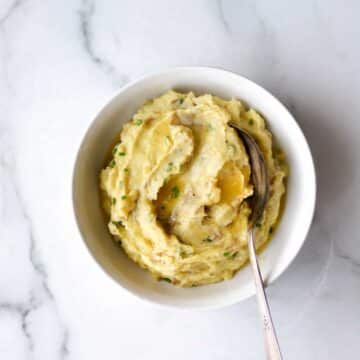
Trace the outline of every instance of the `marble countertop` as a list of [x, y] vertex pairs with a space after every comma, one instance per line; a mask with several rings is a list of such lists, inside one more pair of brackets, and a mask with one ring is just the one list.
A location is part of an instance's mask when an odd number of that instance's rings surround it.
[[226, 1], [80, 1], [0, 0], [0, 15], [0, 358], [5, 360], [40, 359], [123, 359], [141, 360], [185, 359], [264, 359], [262, 338], [255, 298], [222, 310], [203, 312], [183, 312], [154, 308], [135, 299], [118, 288], [100, 272], [80, 241], [72, 214], [70, 194], [72, 165], [79, 143], [93, 116], [122, 85], [145, 73], [180, 65], [205, 65], [221, 67], [243, 74], [267, 88], [290, 108], [307, 136], [315, 159], [318, 178], [318, 197], [315, 218], [306, 243], [290, 268], [268, 291], [285, 359], [330, 359], [357, 358], [360, 351], [360, 242], [359, 230], [360, 210], [360, 140], [360, 3], [356, 1]]

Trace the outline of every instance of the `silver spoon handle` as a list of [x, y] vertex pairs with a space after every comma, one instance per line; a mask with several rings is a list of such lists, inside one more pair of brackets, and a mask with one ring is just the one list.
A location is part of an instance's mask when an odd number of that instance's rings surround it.
[[265, 347], [266, 355], [268, 360], [281, 360], [282, 358], [279, 345], [273, 323], [271, 316], [266, 294], [264, 289], [264, 285], [261, 273], [257, 259], [255, 247], [254, 242], [254, 237], [253, 230], [249, 230], [248, 243], [250, 263], [252, 268], [256, 289], [256, 294], [259, 308], [262, 319], [264, 333]]

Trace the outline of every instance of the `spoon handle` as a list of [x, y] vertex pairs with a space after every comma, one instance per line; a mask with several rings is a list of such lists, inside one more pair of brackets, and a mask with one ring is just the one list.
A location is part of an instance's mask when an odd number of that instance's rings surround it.
[[261, 317], [262, 319], [264, 333], [265, 347], [266, 355], [268, 360], [281, 360], [282, 356], [273, 323], [271, 316], [269, 307], [265, 291], [262, 277], [255, 250], [253, 230], [249, 230], [248, 243], [250, 263], [252, 268], [256, 289], [256, 294]]

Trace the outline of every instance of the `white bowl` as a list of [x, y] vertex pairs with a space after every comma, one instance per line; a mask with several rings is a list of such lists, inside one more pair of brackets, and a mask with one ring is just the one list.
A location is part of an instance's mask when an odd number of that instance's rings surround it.
[[144, 77], [124, 87], [98, 114], [85, 135], [78, 153], [73, 176], [73, 204], [75, 215], [82, 238], [93, 257], [103, 270], [114, 279], [116, 283], [142, 299], [155, 303], [174, 307], [191, 308], [217, 308], [236, 303], [249, 297], [255, 292], [251, 270], [249, 265], [239, 271], [232, 280], [210, 285], [191, 288], [179, 288], [167, 283], [154, 280], [147, 271], [141, 269], [126, 256], [114, 243], [109, 233], [100, 204], [99, 193], [99, 173], [104, 164], [105, 154], [109, 151], [109, 146], [123, 125], [147, 99], [156, 97], [170, 89], [185, 91], [193, 91], [198, 94], [209, 93], [227, 99], [234, 97], [242, 100], [265, 116], [267, 123], [279, 144], [286, 153], [290, 169], [287, 185], [286, 205], [281, 222], [272, 240], [261, 254], [261, 270], [267, 283], [271, 283], [282, 274], [298, 253], [307, 235], [313, 216], [316, 194], [316, 186], [314, 166], [309, 147], [301, 130], [292, 116], [280, 102], [260, 86], [245, 78], [230, 72], [214, 68], [196, 67], [183, 67], [163, 71], [159, 73]]

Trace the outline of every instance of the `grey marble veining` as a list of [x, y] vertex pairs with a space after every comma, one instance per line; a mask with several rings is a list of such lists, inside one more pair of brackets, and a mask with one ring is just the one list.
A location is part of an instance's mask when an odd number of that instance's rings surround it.
[[[61, 360], [67, 353], [67, 330], [59, 317], [56, 301], [48, 285], [48, 278], [46, 269], [38, 253], [36, 246], [36, 239], [31, 219], [28, 214], [20, 193], [16, 178], [15, 160], [13, 156], [7, 152], [7, 149], [1, 149], [2, 153], [0, 160], [2, 195], [3, 204], [1, 214], [2, 227], [1, 236], [3, 245], [7, 245], [10, 252], [9, 257], [4, 259], [10, 260], [2, 273], [7, 278], [0, 294], [0, 312], [6, 312], [21, 323], [22, 336], [26, 338], [28, 353], [34, 353], [38, 344], [42, 339], [33, 334], [32, 329], [33, 323], [42, 312], [45, 307], [51, 311], [48, 316], [54, 317], [54, 326], [58, 328], [56, 332], [51, 326], [48, 330], [52, 333], [60, 332], [58, 353]], [[22, 267], [28, 278], [26, 293], [20, 294], [11, 292], [22, 284], [16, 283], [17, 278], [20, 274], [18, 267]], [[21, 249], [15, 249], [10, 244], [14, 241], [21, 242]], [[22, 231], [19, 237], [12, 238], [11, 234], [17, 234], [19, 227]], [[11, 202], [11, 209], [4, 207]], [[22, 262], [11, 261], [14, 257]], [[6, 143], [2, 139], [2, 144]]]
[[270, 90], [292, 111], [308, 139], [315, 159], [318, 182], [318, 194], [315, 218], [307, 240], [295, 261], [281, 278], [269, 288], [269, 297], [286, 359], [329, 359], [356, 358], [360, 350], [360, 252], [358, 226], [360, 211], [360, 175], [358, 155], [360, 151], [360, 46], [359, 1], [319, 1], [287, 2], [215, 0], [168, 2], [92, 0], [76, 1], [2, 0], [0, 9], [0, 359], [7, 359], [155, 359], [264, 359], [260, 326], [254, 298], [220, 311], [182, 313], [150, 307], [139, 302], [118, 288], [99, 271], [80, 241], [72, 215], [70, 195], [72, 165], [81, 137], [95, 114], [121, 86], [145, 73], [177, 65], [204, 65], [222, 67], [245, 75]]

